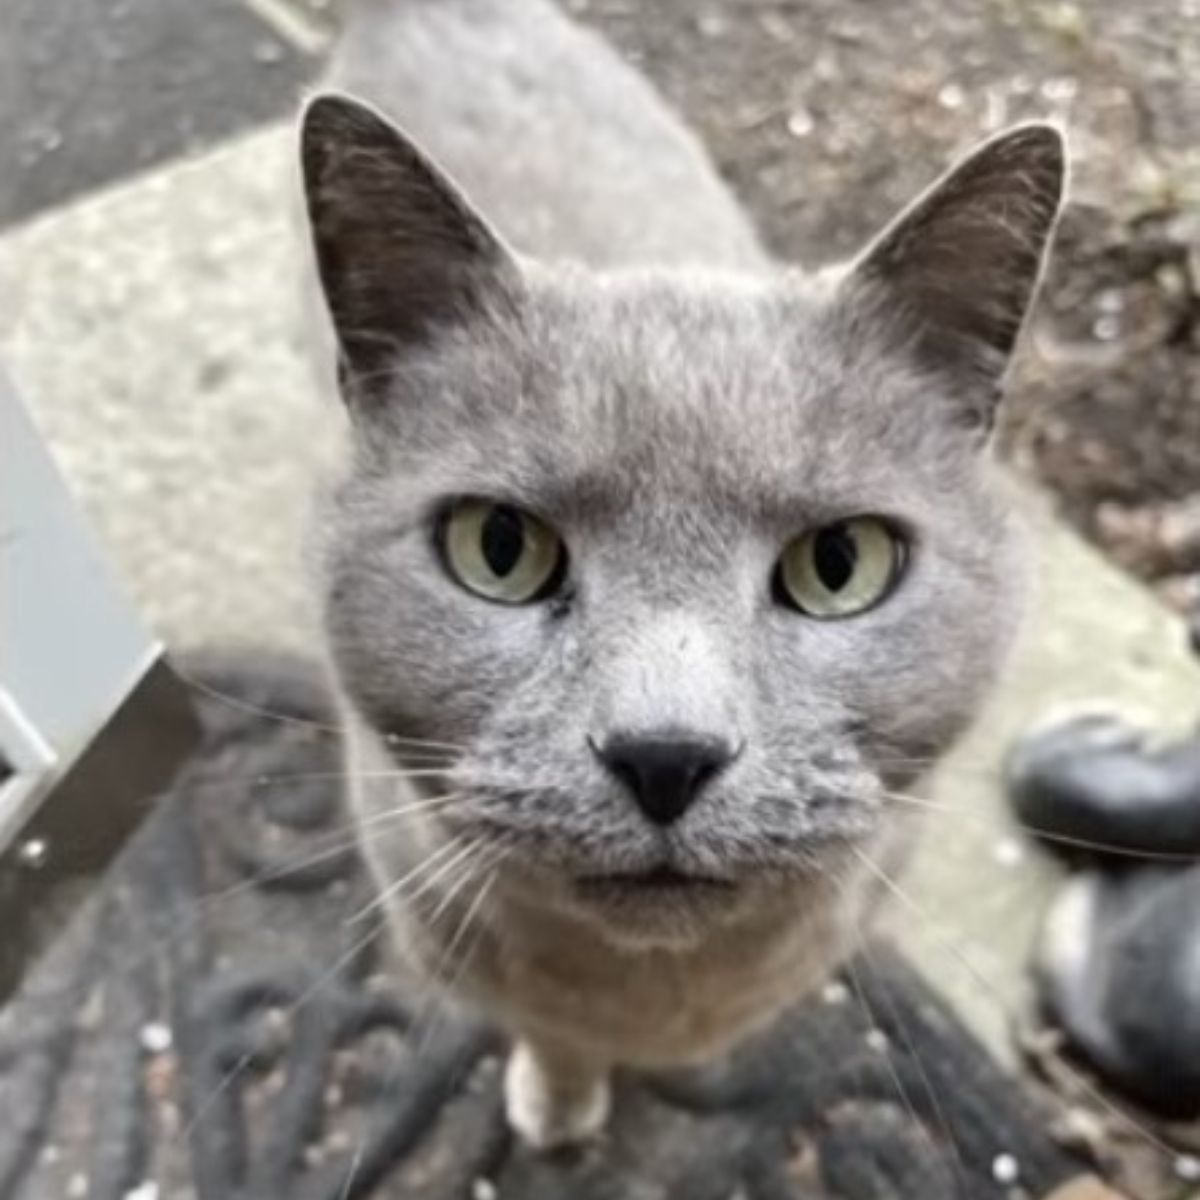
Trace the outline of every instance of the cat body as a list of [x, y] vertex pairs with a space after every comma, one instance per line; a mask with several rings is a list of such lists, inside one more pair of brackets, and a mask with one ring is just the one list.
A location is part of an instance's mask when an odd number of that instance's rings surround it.
[[397, 122], [458, 184], [512, 247], [522, 254], [548, 262], [569, 260], [600, 268], [635, 265], [754, 269], [767, 265], [751, 223], [717, 175], [696, 139], [667, 111], [646, 80], [625, 64], [603, 40], [562, 16], [551, 0], [359, 0], [351, 5], [329, 84], [370, 103]]
[[1016, 536], [985, 452], [998, 386], [1039, 273], [1062, 190], [1062, 145], [1055, 131], [1032, 125], [986, 145], [891, 226], [854, 264], [813, 277], [772, 264], [697, 144], [613, 51], [541, 0], [363, 0], [351, 9], [332, 83], [379, 111], [332, 96], [307, 111], [302, 157], [318, 266], [335, 331], [354, 447], [322, 527], [325, 626], [347, 734], [349, 785], [365, 848], [404, 949], [425, 976], [487, 1010], [517, 1038], [506, 1091], [512, 1124], [539, 1146], [583, 1137], [603, 1124], [611, 1068], [696, 1062], [728, 1048], [820, 981], [852, 948], [877, 880], [913, 831], [888, 795], [911, 787], [969, 722], [1003, 657], [1014, 627], [1022, 574]]

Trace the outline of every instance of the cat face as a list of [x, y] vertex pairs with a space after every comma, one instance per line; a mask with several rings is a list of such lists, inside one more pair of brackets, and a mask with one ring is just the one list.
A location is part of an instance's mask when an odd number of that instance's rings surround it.
[[858, 870], [852, 847], [878, 839], [893, 820], [889, 792], [907, 787], [970, 720], [1010, 640], [1021, 572], [1008, 519], [991, 482], [983, 444], [998, 380], [1034, 285], [1061, 188], [1061, 145], [1050, 130], [1026, 129], [988, 146], [910, 211], [853, 267], [815, 282], [788, 274], [750, 280], [651, 270], [598, 277], [581, 269], [517, 263], [443, 179], [396, 133], [363, 109], [332, 99], [310, 109], [306, 163], [318, 258], [342, 348], [343, 384], [356, 429], [354, 462], [326, 511], [324, 612], [339, 683], [358, 719], [378, 736], [393, 735], [399, 765], [424, 765], [399, 747], [422, 739], [454, 748], [420, 787], [457, 796], [431, 819], [444, 835], [505, 849], [501, 872], [511, 885], [587, 917], [617, 941], [680, 941], [778, 895], [845, 882]]

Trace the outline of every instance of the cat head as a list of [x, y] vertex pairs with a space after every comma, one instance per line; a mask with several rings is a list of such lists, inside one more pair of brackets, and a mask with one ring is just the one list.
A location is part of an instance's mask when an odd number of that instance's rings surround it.
[[1064, 185], [1062, 138], [1047, 125], [1023, 126], [985, 143], [906, 210], [854, 263], [814, 278], [785, 270], [755, 278], [648, 268], [607, 273], [519, 259], [419, 149], [369, 108], [328, 96], [308, 107], [302, 155], [317, 264], [339, 344], [341, 386], [354, 429], [352, 462], [326, 513], [323, 606], [335, 672], [356, 724], [392, 744], [400, 766], [429, 765], [420, 740], [445, 749], [445, 766], [419, 778], [424, 792], [454, 794], [429, 820], [438, 834], [504, 850], [501, 878], [588, 918], [616, 940], [688, 939], [764, 900], [857, 874], [852, 847], [874, 842], [897, 820], [888, 794], [907, 786], [944, 750], [976, 710], [1011, 640], [1021, 573], [1009, 517], [992, 481], [987, 442], [1009, 359], [1038, 282]]

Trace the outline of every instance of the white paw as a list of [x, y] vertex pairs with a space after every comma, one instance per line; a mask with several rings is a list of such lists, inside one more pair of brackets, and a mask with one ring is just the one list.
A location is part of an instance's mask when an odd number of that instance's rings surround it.
[[542, 1151], [582, 1142], [597, 1136], [605, 1126], [610, 1110], [610, 1089], [606, 1076], [573, 1072], [570, 1077], [553, 1078], [529, 1046], [522, 1042], [515, 1046], [508, 1061], [505, 1078], [506, 1113], [510, 1126], [531, 1147]]

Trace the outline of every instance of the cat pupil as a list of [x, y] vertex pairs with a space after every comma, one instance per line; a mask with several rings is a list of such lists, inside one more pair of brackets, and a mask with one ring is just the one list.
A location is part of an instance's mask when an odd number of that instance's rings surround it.
[[855, 539], [844, 525], [837, 525], [821, 531], [816, 537], [813, 549], [813, 560], [815, 571], [822, 584], [831, 592], [837, 592], [844, 588], [854, 574], [858, 557], [858, 547]]
[[506, 577], [515, 567], [520, 560], [525, 546], [524, 526], [519, 514], [509, 506], [497, 505], [491, 511], [484, 522], [481, 533], [481, 551], [488, 566], [498, 578]]

